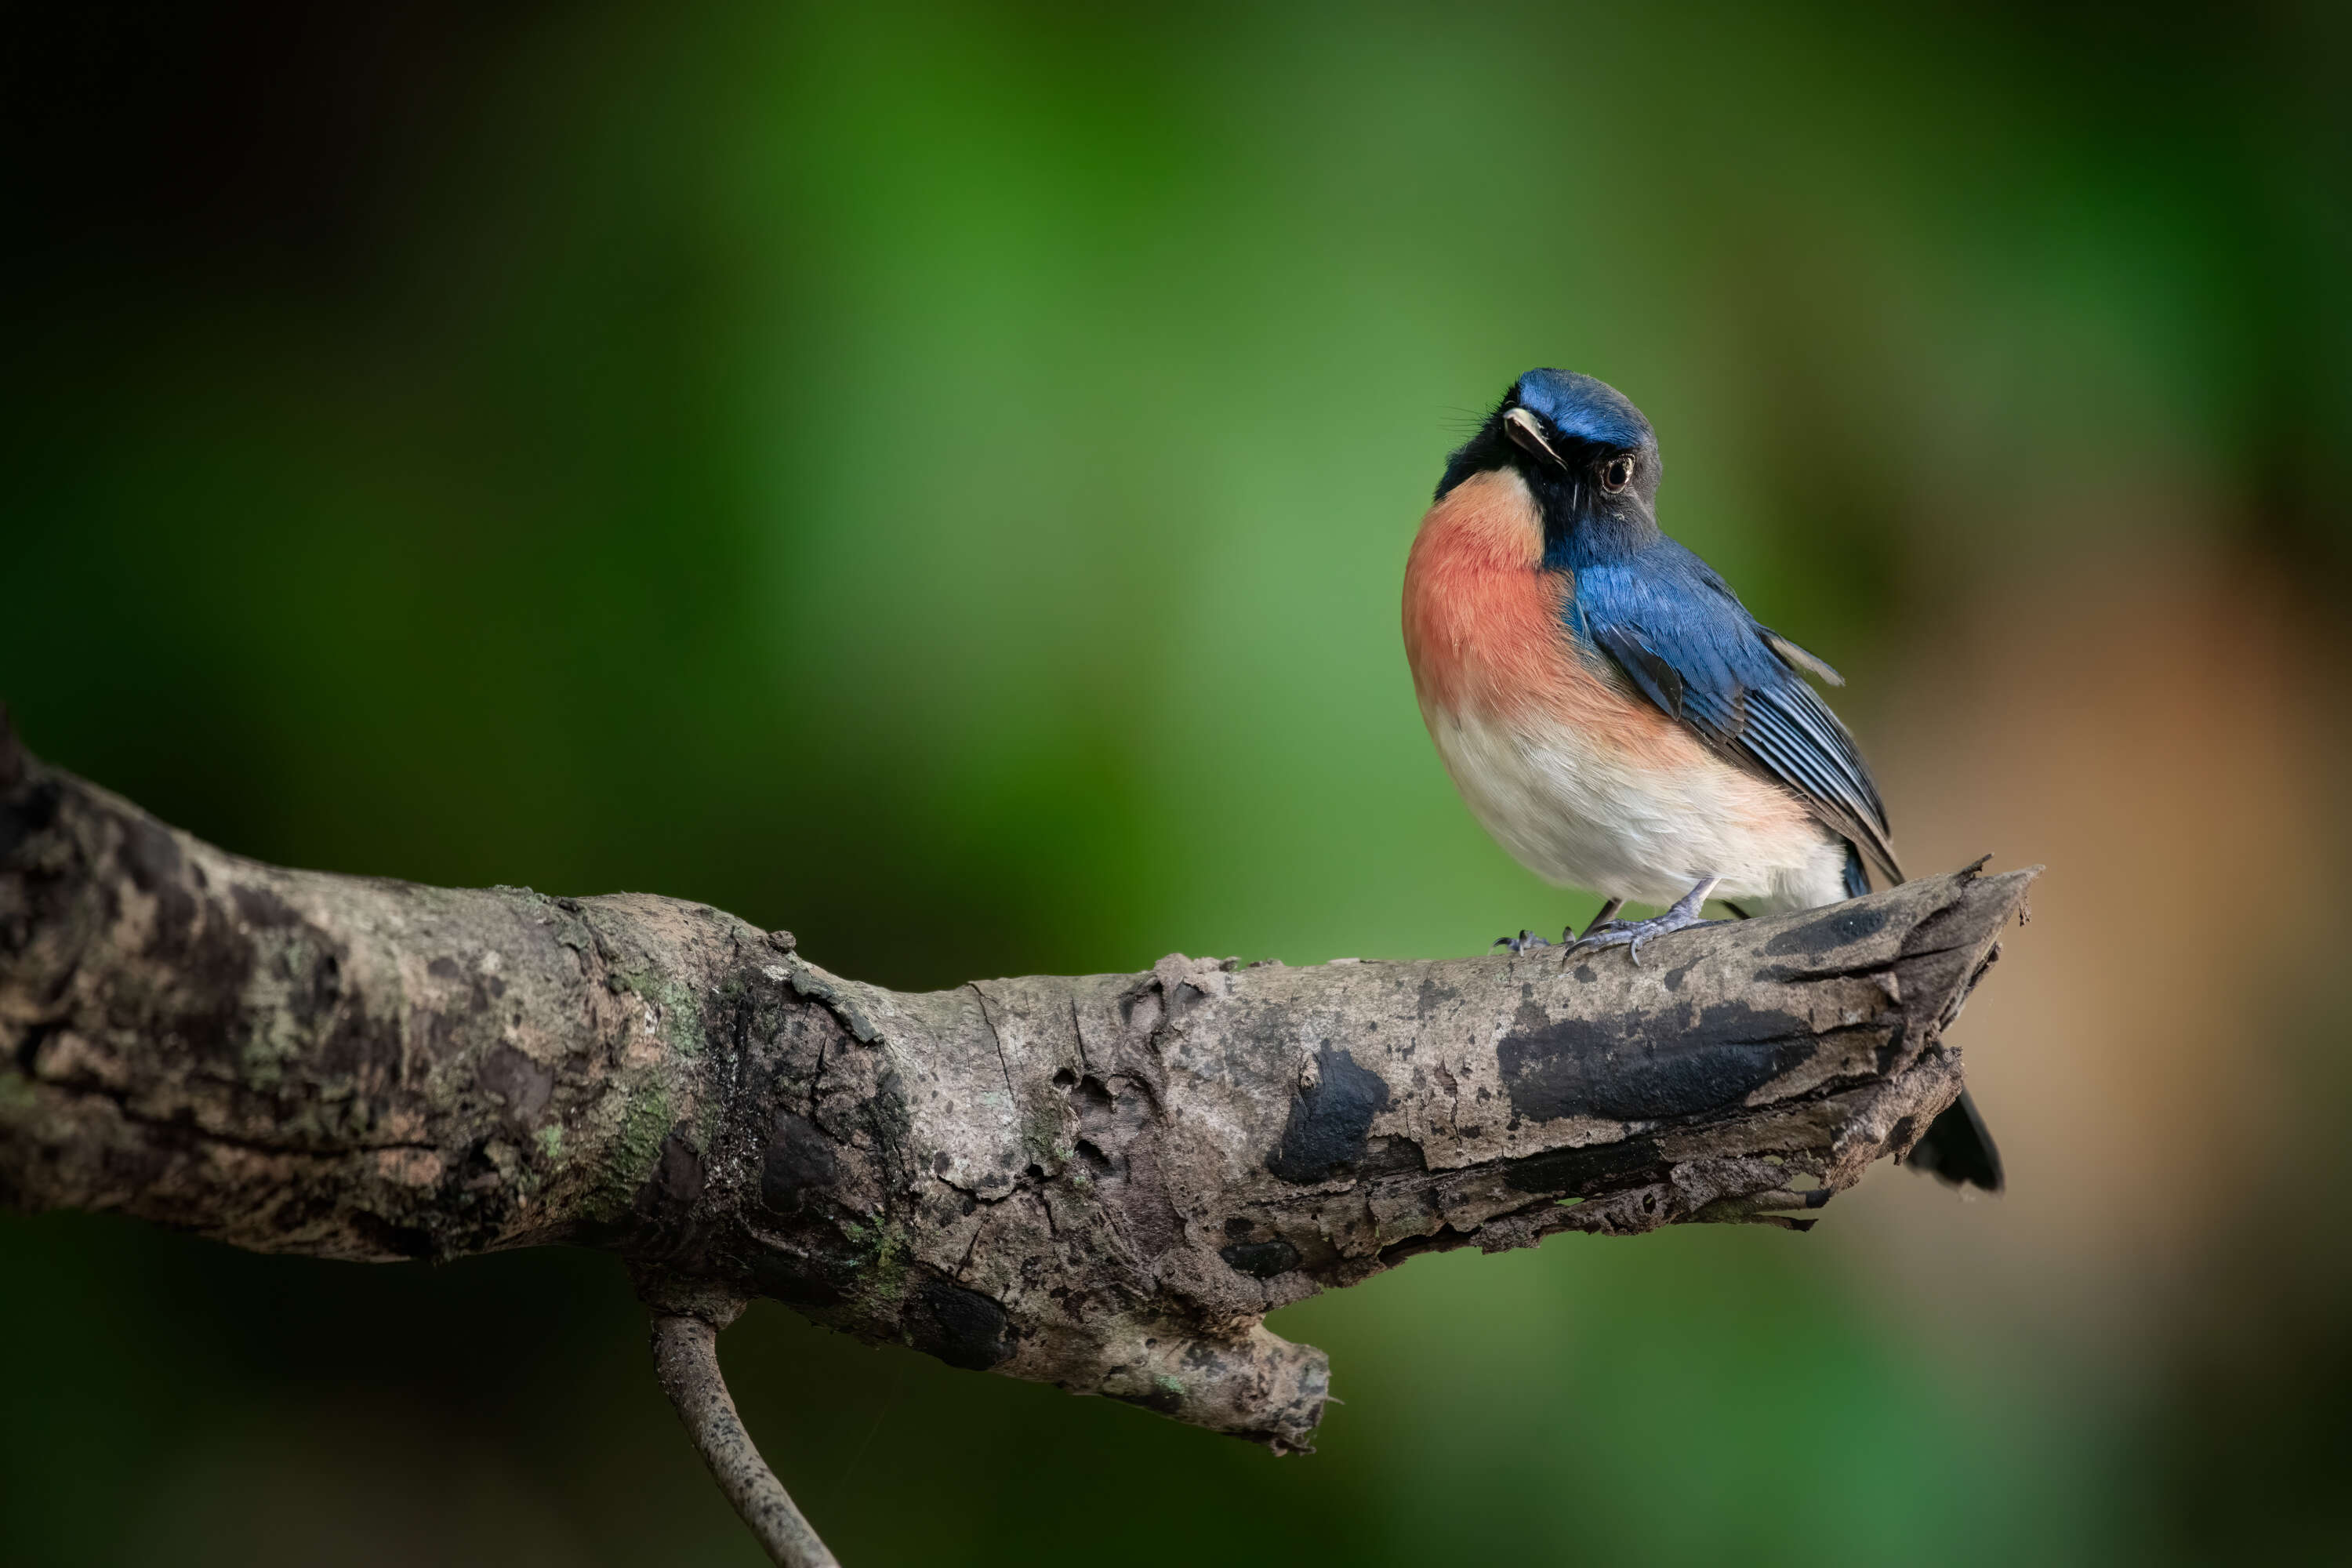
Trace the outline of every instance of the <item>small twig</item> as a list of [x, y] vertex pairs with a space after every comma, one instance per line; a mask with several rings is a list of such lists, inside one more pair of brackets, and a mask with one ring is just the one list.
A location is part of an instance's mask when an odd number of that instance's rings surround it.
[[715, 1480], [775, 1563], [783, 1568], [838, 1568], [837, 1563], [759, 1453], [725, 1384], [716, 1352], [717, 1328], [704, 1317], [655, 1310], [651, 1335], [657, 1376]]

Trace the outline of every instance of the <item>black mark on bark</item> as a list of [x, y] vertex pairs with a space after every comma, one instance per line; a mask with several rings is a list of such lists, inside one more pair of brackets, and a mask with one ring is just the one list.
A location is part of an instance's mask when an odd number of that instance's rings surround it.
[[1571, 1019], [1521, 1027], [1498, 1047], [1498, 1065], [1512, 1105], [1517, 1115], [1538, 1121], [1576, 1115], [1628, 1121], [1691, 1115], [1736, 1104], [1814, 1048], [1808, 1026], [1790, 1014], [1728, 1002], [1707, 1005], [1686, 1026], [1671, 1014], [1655, 1016], [1645, 1029], [1628, 1029], [1627, 1021]]
[[500, 1044], [490, 1052], [477, 1073], [482, 1089], [504, 1101], [509, 1121], [520, 1128], [532, 1127], [551, 1101], [554, 1082], [553, 1071], [510, 1045]]
[[1011, 1357], [1007, 1314], [998, 1302], [975, 1291], [938, 1279], [926, 1279], [916, 1290], [908, 1306], [906, 1321], [912, 1347], [962, 1370], [987, 1371]]
[[1884, 928], [1890, 915], [1884, 908], [1847, 908], [1775, 936], [1763, 947], [1766, 953], [1778, 956], [1794, 954], [1815, 956], [1865, 940]]
[[1240, 1273], [1259, 1279], [1269, 1279], [1296, 1268], [1300, 1261], [1300, 1253], [1290, 1242], [1278, 1238], [1267, 1241], [1234, 1243], [1220, 1248], [1220, 1255], [1228, 1265]]
[[761, 1199], [771, 1211], [782, 1216], [800, 1214], [812, 1197], [821, 1199], [839, 1177], [839, 1164], [832, 1142], [810, 1120], [790, 1111], [780, 1111], [776, 1116], [771, 1142], [762, 1158], [761, 1183]]
[[1516, 1190], [1559, 1194], [1586, 1194], [1611, 1187], [1637, 1184], [1635, 1179], [1662, 1171], [1667, 1163], [1654, 1139], [1638, 1138], [1620, 1142], [1551, 1151], [1505, 1163], [1505, 1183]]
[[231, 889], [231, 897], [240, 918], [248, 925], [265, 929], [277, 929], [291, 927], [302, 923], [295, 911], [273, 892], [267, 889], [239, 884]]
[[1376, 1074], [1358, 1065], [1347, 1049], [1325, 1046], [1318, 1051], [1318, 1081], [1295, 1094], [1282, 1142], [1269, 1157], [1266, 1168], [1281, 1181], [1307, 1185], [1328, 1180], [1362, 1160], [1371, 1121], [1391, 1101], [1387, 1084]]

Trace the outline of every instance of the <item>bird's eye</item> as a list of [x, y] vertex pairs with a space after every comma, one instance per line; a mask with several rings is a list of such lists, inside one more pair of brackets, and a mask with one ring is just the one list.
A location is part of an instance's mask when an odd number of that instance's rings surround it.
[[1631, 457], [1620, 456], [1610, 460], [1603, 468], [1601, 477], [1603, 488], [1612, 493], [1622, 489], [1633, 480], [1635, 466], [1634, 461]]

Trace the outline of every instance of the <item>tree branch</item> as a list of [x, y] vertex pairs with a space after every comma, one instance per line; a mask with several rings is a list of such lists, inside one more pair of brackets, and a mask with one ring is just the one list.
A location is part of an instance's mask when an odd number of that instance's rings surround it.
[[1795, 1225], [1884, 1154], [1902, 1154], [1962, 1083], [1945, 1030], [2021, 907], [2032, 872], [1933, 878], [1832, 909], [1659, 938], [1636, 968], [1623, 952], [1289, 967], [1170, 956], [1142, 974], [991, 980], [933, 994], [898, 994], [830, 975], [773, 934], [702, 905], [641, 895], [552, 899], [519, 888], [460, 890], [270, 868], [216, 849], [20, 751], [0, 720], [0, 1203], [120, 1211], [258, 1249], [358, 1259], [430, 1258], [568, 1241], [736, 1297], [768, 1294], [844, 1332], [1129, 1403], [1286, 1451], [1307, 1448], [1327, 1395], [1325, 1357], [1265, 1331], [1265, 1312], [1433, 1249], [1527, 1246], [1559, 1229], [1628, 1235], [1689, 1219]]

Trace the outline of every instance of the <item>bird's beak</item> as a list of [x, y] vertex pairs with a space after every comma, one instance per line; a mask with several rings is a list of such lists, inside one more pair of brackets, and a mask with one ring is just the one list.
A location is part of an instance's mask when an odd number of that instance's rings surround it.
[[1543, 435], [1536, 416], [1523, 407], [1513, 407], [1504, 416], [1505, 431], [1514, 443], [1532, 455], [1539, 456], [1564, 469], [1567, 466]]

